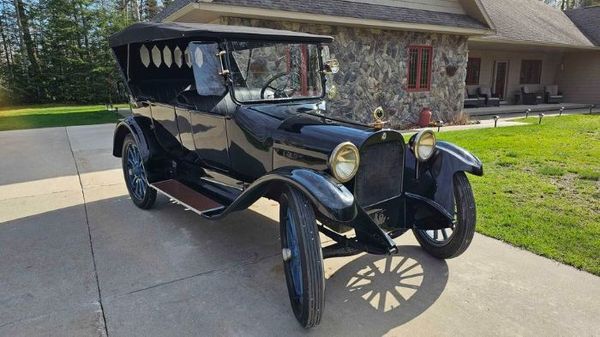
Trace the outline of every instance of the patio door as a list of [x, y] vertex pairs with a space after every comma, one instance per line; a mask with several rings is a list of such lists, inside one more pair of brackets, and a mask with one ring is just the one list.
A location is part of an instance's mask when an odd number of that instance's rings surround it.
[[496, 60], [494, 65], [493, 90], [494, 95], [498, 97], [502, 100], [505, 100], [506, 96], [507, 80], [508, 79], [509, 61], [507, 60]]

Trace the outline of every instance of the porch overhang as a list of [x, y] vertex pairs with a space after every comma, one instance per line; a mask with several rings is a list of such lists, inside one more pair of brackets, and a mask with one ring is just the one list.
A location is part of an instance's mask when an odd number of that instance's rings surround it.
[[305, 22], [332, 25], [337, 25], [395, 30], [401, 30], [473, 36], [489, 35], [495, 32], [490, 29], [461, 27], [427, 24], [366, 19], [348, 17], [296, 12], [281, 10], [218, 4], [206, 2], [193, 2], [182, 7], [169, 15], [162, 20], [164, 22], [189, 22], [216, 23], [222, 17], [238, 17], [271, 20], [282, 20], [296, 22]]

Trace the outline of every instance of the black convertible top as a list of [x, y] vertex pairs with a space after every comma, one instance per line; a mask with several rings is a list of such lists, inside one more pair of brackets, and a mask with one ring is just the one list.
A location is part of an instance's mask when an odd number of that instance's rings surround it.
[[109, 39], [109, 43], [111, 47], [116, 47], [133, 43], [156, 41], [183, 38], [213, 38], [217, 39], [221, 38], [236, 39], [259, 39], [282, 40], [293, 42], [330, 42], [334, 39], [329, 36], [311, 34], [280, 30], [250, 27], [209, 24], [187, 23], [136, 23], [113, 35]]

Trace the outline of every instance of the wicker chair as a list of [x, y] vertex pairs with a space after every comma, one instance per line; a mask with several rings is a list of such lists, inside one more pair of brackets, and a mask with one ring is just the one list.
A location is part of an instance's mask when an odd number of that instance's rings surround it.
[[464, 93], [464, 107], [467, 108], [472, 108], [481, 107], [485, 106], [485, 98], [474, 95], [470, 93], [469, 92], [467, 88], [465, 88]]
[[481, 86], [478, 90], [480, 96], [485, 98], [485, 105], [489, 107], [490, 106], [500, 106], [500, 98], [493, 96], [490, 88], [485, 86]]
[[542, 99], [541, 94], [539, 94], [533, 91], [530, 87], [525, 85], [521, 87], [522, 103], [526, 105], [536, 105], [540, 103], [542, 103]]
[[563, 95], [558, 90], [558, 86], [556, 85], [545, 86], [545, 102], [548, 103], [562, 103], [563, 101]]

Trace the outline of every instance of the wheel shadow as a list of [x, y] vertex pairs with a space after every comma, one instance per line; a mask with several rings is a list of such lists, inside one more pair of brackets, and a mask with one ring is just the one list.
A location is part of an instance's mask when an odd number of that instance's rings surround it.
[[[400, 246], [397, 254], [391, 256], [363, 255], [343, 265], [328, 279], [326, 287], [327, 295], [326, 311], [322, 324], [327, 331], [330, 320], [334, 320], [341, 324], [347, 335], [381, 335], [414, 319], [433, 305], [443, 292], [447, 284], [449, 272], [447, 262], [430, 257], [419, 246]], [[335, 333], [340, 333], [338, 325]]]

